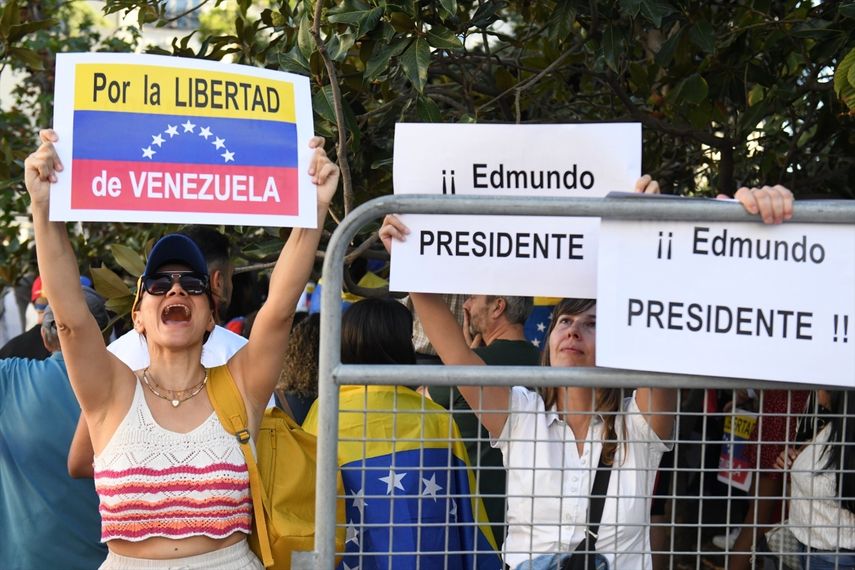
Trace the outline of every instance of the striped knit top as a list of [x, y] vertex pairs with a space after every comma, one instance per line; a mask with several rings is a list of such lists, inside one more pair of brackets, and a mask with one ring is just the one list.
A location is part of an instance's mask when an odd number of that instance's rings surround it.
[[200, 426], [187, 433], [176, 433], [163, 428], [156, 423], [145, 400], [141, 385], [137, 382], [133, 401], [129, 411], [105, 448], [94, 460], [95, 487], [99, 497], [102, 520], [102, 542], [117, 539], [135, 542], [154, 537], [178, 539], [202, 535], [217, 539], [224, 538], [235, 532], [250, 533], [252, 508], [247, 467], [236, 438], [226, 432], [214, 412]]

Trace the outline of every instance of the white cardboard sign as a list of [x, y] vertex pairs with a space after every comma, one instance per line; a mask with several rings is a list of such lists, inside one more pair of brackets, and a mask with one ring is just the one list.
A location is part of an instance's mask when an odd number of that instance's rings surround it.
[[308, 79], [298, 75], [220, 62], [138, 54], [78, 53], [58, 55], [54, 127], [60, 138], [56, 148], [63, 165], [51, 203], [51, 219], [65, 221], [110, 221], [264, 225], [269, 226], [314, 226], [316, 222], [316, 190], [307, 173], [311, 152], [307, 144], [314, 131]]
[[[394, 165], [395, 194], [581, 197], [602, 197], [612, 191], [631, 191], [641, 172], [641, 129], [638, 123], [607, 123], [599, 124], [545, 125], [402, 124], [396, 126]], [[556, 217], [418, 215], [401, 216], [412, 232], [405, 242], [395, 242], [390, 278], [390, 289], [400, 291], [592, 297], [595, 292], [598, 218]]]
[[657, 222], [603, 220], [600, 235], [597, 322], [597, 366], [855, 387], [855, 226], [795, 224], [768, 226], [758, 223]]

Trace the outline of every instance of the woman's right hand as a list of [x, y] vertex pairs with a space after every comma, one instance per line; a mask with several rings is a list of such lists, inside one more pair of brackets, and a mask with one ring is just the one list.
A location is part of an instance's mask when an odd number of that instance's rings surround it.
[[390, 214], [385, 217], [382, 225], [378, 233], [386, 251], [391, 254], [391, 243], [393, 239], [400, 241], [405, 241], [405, 236], [410, 233], [409, 229], [395, 214]]
[[799, 453], [795, 448], [791, 447], [787, 447], [781, 452], [776, 460], [775, 466], [779, 469], [784, 470], [789, 470], [791, 467], [794, 460], [798, 457]]
[[39, 134], [41, 144], [37, 150], [28, 156], [25, 162], [25, 184], [33, 205], [41, 204], [45, 205], [49, 204], [51, 184], [57, 182], [56, 172], [62, 171], [63, 167], [56, 152], [54, 143], [58, 141], [58, 137], [53, 129], [43, 129]]

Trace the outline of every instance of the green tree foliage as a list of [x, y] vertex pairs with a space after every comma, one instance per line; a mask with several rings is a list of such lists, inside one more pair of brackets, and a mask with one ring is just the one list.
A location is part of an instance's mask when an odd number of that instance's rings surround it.
[[[728, 2], [685, 0], [360, 0], [326, 1], [274, 0], [263, 6], [240, 0], [234, 3], [216, 2], [219, 12], [205, 27], [208, 33], [174, 39], [172, 49], [153, 52], [236, 62], [299, 73], [311, 78], [316, 131], [335, 141], [345, 187], [343, 203], [335, 208], [339, 217], [364, 200], [392, 192], [391, 167], [395, 124], [400, 121], [542, 123], [602, 120], [637, 120], [644, 125], [644, 170], [654, 175], [666, 190], [681, 194], [732, 194], [740, 184], [784, 183], [799, 196], [853, 197], [855, 190], [855, 131], [851, 114], [855, 40], [855, 3], [755, 0]], [[140, 24], [162, 25], [167, 21], [163, 3], [155, 0], [107, 0], [107, 12], [138, 10]], [[237, 233], [249, 242], [247, 261], [264, 260], [276, 247], [254, 232], [240, 228]]]

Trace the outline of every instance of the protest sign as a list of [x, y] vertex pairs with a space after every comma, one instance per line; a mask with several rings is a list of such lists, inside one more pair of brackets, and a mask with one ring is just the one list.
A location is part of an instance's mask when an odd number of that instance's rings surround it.
[[313, 133], [309, 80], [300, 76], [245, 66], [210, 61], [146, 55], [89, 53], [85, 54], [58, 54], [54, 126], [60, 138], [56, 149], [65, 168], [59, 175], [50, 213], [52, 220], [112, 221], [311, 226], [316, 225], [316, 192], [306, 172], [311, 154], [307, 144]]
[[[401, 124], [396, 126], [394, 169], [395, 194], [414, 194], [561, 197], [602, 197], [611, 191], [630, 191], [640, 175], [641, 131], [639, 123], [608, 123], [600, 124], [543, 125]], [[389, 286], [396, 291], [440, 292], [591, 297], [595, 294], [598, 218], [561, 217], [416, 215], [401, 216], [412, 233], [405, 242], [395, 242]]]
[[597, 366], [665, 372], [686, 373], [855, 387], [855, 226], [791, 223], [769, 227], [761, 223], [655, 222], [603, 220], [600, 235], [597, 322]]
[[747, 445], [752, 443], [751, 439], [752, 433], [757, 422], [757, 414], [741, 409], [735, 409], [733, 415], [725, 417], [724, 433], [722, 439], [719, 468], [717, 479], [721, 482], [743, 491], [748, 492], [751, 488], [753, 471], [755, 466], [749, 461]]

